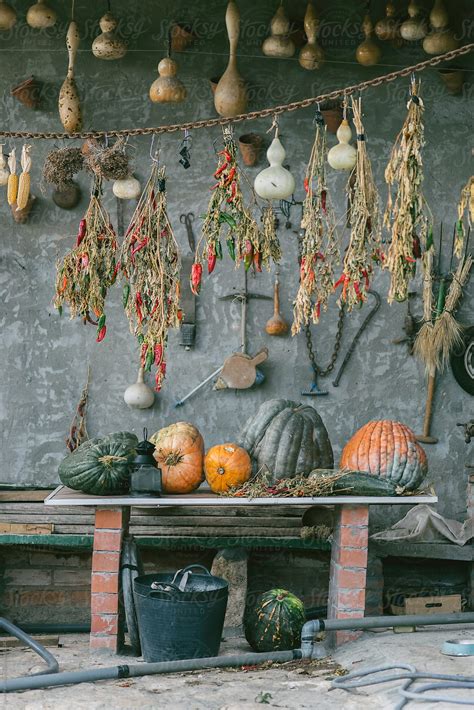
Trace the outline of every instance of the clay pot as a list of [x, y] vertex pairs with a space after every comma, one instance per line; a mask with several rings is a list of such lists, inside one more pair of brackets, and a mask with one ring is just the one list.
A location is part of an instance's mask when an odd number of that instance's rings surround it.
[[220, 76], [218, 77], [214, 77], [209, 79], [210, 84], [213, 95], [215, 94], [216, 89], [221, 77]]
[[13, 203], [11, 206], [12, 215], [16, 223], [25, 224], [28, 220], [31, 210], [36, 199], [34, 196], [30, 195], [28, 201], [27, 205], [22, 209], [17, 209], [16, 203]]
[[262, 138], [260, 135], [253, 133], [248, 133], [239, 137], [239, 147], [244, 164], [249, 167], [254, 166], [258, 161], [259, 154], [262, 144]]
[[173, 23], [171, 31], [171, 48], [172, 52], [182, 52], [195, 41], [195, 36], [190, 26], [185, 24], [177, 23]]
[[76, 183], [73, 182], [63, 189], [55, 189], [52, 194], [52, 201], [60, 208], [66, 210], [70, 210], [76, 207], [79, 202], [81, 197], [81, 193], [80, 189]]
[[452, 95], [459, 95], [462, 91], [463, 86], [464, 82], [464, 71], [460, 69], [450, 68], [440, 69], [439, 68], [438, 72], [448, 92]]
[[320, 109], [327, 127], [327, 131], [335, 135], [343, 119], [343, 112], [342, 105], [338, 105], [330, 106], [330, 105], [325, 108], [324, 106]]
[[11, 89], [11, 93], [14, 97], [28, 108], [35, 109], [39, 107], [41, 90], [41, 83], [33, 76], [30, 77]]

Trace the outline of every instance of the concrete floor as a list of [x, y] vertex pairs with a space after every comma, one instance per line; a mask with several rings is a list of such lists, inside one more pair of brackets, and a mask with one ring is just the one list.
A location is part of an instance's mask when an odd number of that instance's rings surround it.
[[[331, 690], [331, 678], [344, 672], [376, 665], [400, 662], [412, 664], [420, 671], [466, 675], [474, 675], [474, 660], [470, 658], [455, 658], [442, 655], [439, 650], [444, 640], [474, 638], [474, 627], [455, 626], [448, 628], [432, 627], [410, 634], [395, 634], [391, 631], [372, 632], [338, 650], [331, 659], [319, 662], [286, 664], [270, 668], [206, 671], [180, 675], [152, 676], [128, 680], [106, 681], [52, 689], [5, 695], [0, 700], [0, 706], [13, 710], [74, 710], [86, 707], [90, 710], [125, 708], [185, 710], [255, 710], [264, 706], [271, 708], [316, 708], [320, 710], [393, 709], [398, 698], [395, 686], [373, 686], [351, 694], [341, 690]], [[50, 649], [58, 659], [62, 671], [137, 662], [129, 656], [109, 657], [90, 655], [86, 635], [68, 635], [60, 638], [61, 647]], [[41, 665], [30, 651], [14, 649], [0, 653], [0, 666], [3, 677], [12, 677], [41, 670]], [[221, 653], [231, 653], [250, 650], [243, 639], [229, 639], [222, 644]], [[423, 703], [423, 710], [431, 708], [445, 709], [461, 707], [452, 703]], [[419, 703], [411, 702], [408, 707], [415, 708]], [[470, 698], [474, 707], [474, 692]], [[462, 697], [469, 698], [467, 691]]]

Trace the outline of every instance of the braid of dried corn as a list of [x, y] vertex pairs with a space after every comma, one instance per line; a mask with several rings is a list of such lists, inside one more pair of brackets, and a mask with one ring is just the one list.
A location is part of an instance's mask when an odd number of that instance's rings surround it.
[[458, 220], [456, 224], [456, 230], [454, 246], [454, 254], [459, 258], [461, 257], [465, 236], [465, 228], [464, 224], [465, 214], [466, 212], [468, 226], [471, 226], [474, 221], [474, 176], [471, 176], [467, 183], [462, 189], [458, 206]]
[[403, 301], [407, 299], [409, 282], [416, 272], [416, 260], [421, 257], [422, 248], [425, 248], [428, 231], [428, 218], [425, 213], [426, 204], [422, 192], [423, 174], [422, 151], [424, 144], [423, 103], [418, 94], [420, 84], [412, 79], [410, 97], [408, 103], [408, 112], [402, 128], [395, 141], [389, 162], [385, 171], [385, 177], [389, 190], [389, 194], [383, 222], [391, 232], [391, 242], [384, 265], [391, 275], [391, 281], [388, 296], [388, 302]]
[[327, 130], [319, 110], [316, 115], [316, 133], [304, 181], [306, 195], [304, 200], [301, 227], [304, 231], [300, 264], [300, 282], [294, 305], [294, 317], [291, 334], [296, 335], [306, 324], [319, 322], [321, 307], [326, 311], [329, 299], [334, 290], [334, 269], [340, 259], [335, 216], [329, 202], [325, 171], [325, 164], [327, 152]]
[[22, 149], [21, 160], [22, 173], [20, 174], [18, 186], [18, 192], [16, 201], [18, 210], [24, 209], [27, 205], [30, 193], [30, 182], [31, 160], [30, 154], [31, 146], [25, 144]]
[[367, 297], [374, 265], [382, 262], [384, 257], [381, 248], [381, 226], [379, 206], [379, 197], [373, 176], [371, 164], [368, 154], [362, 116], [361, 98], [356, 102], [352, 97], [352, 106], [354, 121], [357, 133], [357, 159], [353, 184], [350, 177], [346, 187], [349, 200], [349, 221], [351, 229], [349, 244], [345, 255], [342, 274], [336, 285], [342, 287], [339, 303], [346, 305], [349, 312], [356, 306], [361, 306]]
[[18, 192], [18, 176], [16, 173], [16, 150], [17, 149], [13, 148], [9, 155], [8, 159], [8, 163], [10, 174], [8, 178], [7, 189], [7, 200], [9, 205], [12, 205], [16, 203]]

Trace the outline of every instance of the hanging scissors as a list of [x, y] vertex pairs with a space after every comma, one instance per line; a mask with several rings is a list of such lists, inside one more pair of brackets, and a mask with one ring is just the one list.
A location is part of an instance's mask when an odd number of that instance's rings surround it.
[[193, 212], [188, 212], [180, 215], [180, 223], [184, 224], [187, 232], [188, 242], [190, 248], [192, 253], [195, 253], [196, 246], [194, 233], [193, 228], [193, 224], [195, 217]]

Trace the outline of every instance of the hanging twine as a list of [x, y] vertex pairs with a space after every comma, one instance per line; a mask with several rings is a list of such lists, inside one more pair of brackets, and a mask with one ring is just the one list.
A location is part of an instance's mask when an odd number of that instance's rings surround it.
[[347, 95], [379, 86], [424, 70], [446, 61], [450, 61], [462, 55], [468, 54], [474, 50], [474, 42], [457, 49], [434, 57], [414, 65], [376, 77], [370, 80], [346, 87], [337, 89], [331, 92], [299, 101], [268, 108], [257, 111], [241, 114], [231, 118], [221, 118], [205, 119], [200, 121], [152, 127], [102, 131], [95, 131], [71, 133], [45, 132], [24, 132], [0, 130], [0, 137], [24, 139], [45, 139], [50, 140], [103, 138], [106, 134], [110, 137], [150, 135], [212, 127], [272, 116], [309, 107], [325, 101], [331, 101]]

